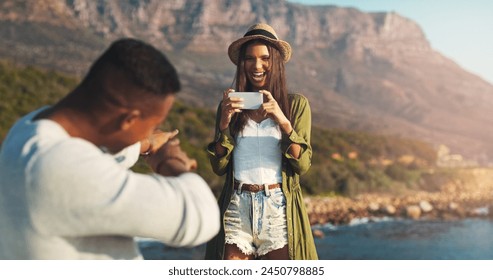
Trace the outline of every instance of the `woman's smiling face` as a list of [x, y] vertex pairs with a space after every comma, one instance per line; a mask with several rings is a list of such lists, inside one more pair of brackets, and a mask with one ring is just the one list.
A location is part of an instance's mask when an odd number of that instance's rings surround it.
[[267, 84], [268, 74], [270, 70], [270, 55], [267, 46], [264, 44], [259, 42], [255, 42], [246, 47], [244, 68], [248, 81], [252, 84], [253, 90], [257, 91], [264, 88]]

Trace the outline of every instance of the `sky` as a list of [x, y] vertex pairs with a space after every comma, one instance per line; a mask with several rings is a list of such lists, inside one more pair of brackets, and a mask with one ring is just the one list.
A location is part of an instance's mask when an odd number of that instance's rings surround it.
[[454, 61], [466, 70], [479, 76], [493, 85], [493, 1], [489, 0], [287, 0], [292, 2], [310, 5], [333, 5], [343, 7], [353, 7], [365, 12], [372, 12], [393, 11], [418, 23], [422, 29], [433, 48]]

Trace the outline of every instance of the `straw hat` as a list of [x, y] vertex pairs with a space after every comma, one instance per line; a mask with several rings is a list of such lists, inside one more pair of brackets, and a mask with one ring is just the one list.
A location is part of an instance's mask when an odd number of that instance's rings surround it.
[[251, 26], [248, 30], [243, 37], [235, 41], [229, 46], [228, 50], [228, 54], [231, 61], [232, 61], [236, 66], [238, 62], [240, 49], [243, 44], [249, 41], [257, 39], [262, 39], [271, 43], [279, 50], [283, 59], [284, 63], [288, 62], [291, 56], [291, 46], [286, 41], [280, 40], [272, 27], [268, 25], [263, 23], [259, 23]]

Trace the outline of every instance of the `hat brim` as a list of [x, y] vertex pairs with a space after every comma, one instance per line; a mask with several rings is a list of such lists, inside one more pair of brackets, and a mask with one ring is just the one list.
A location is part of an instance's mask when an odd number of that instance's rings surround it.
[[281, 40], [277, 40], [261, 35], [250, 35], [252, 36], [243, 37], [233, 42], [228, 48], [228, 54], [231, 61], [236, 65], [238, 64], [239, 54], [242, 45], [249, 41], [260, 39], [267, 41], [273, 44], [279, 51], [283, 59], [284, 64], [289, 61], [291, 56], [291, 48], [290, 44], [285, 41]]

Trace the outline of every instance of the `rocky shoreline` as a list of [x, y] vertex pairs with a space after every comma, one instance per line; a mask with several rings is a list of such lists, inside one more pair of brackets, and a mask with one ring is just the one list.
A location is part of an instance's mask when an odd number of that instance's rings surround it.
[[471, 217], [480, 217], [493, 218], [493, 187], [491, 170], [475, 170], [473, 173], [474, 177], [469, 177], [465, 180], [452, 180], [443, 184], [437, 189], [433, 191], [409, 191], [404, 194], [398, 195], [369, 193], [356, 196], [352, 198], [338, 196], [322, 197], [318, 196], [306, 197], [305, 201], [311, 225], [324, 224], [341, 225], [348, 224], [354, 219], [390, 217], [396, 218], [449, 220]]
[[407, 218], [417, 220], [422, 218], [448, 220], [470, 217], [493, 217], [493, 202], [489, 199], [480, 199], [472, 201], [464, 201], [455, 199], [444, 199], [437, 195], [426, 193], [420, 193], [415, 196], [409, 197], [395, 197], [383, 195], [367, 194], [361, 195], [354, 199], [342, 197], [310, 197], [305, 199], [309, 218], [311, 225], [324, 224], [328, 223], [335, 225], [349, 224], [353, 219], [389, 217], [396, 217]]

